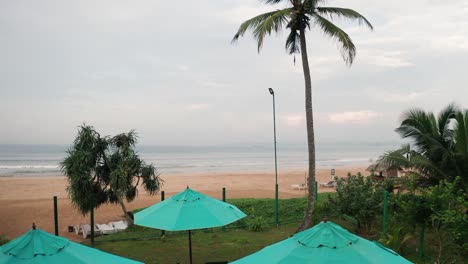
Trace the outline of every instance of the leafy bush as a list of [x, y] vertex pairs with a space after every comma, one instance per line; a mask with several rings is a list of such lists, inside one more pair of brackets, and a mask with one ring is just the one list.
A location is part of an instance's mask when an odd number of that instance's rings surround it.
[[268, 226], [268, 225], [265, 219], [260, 215], [256, 215], [255, 210], [253, 207], [250, 211], [249, 216], [248, 216], [246, 221], [248, 229], [251, 231], [258, 232], [264, 231]]
[[0, 246], [5, 244], [9, 242], [9, 240], [5, 237], [2, 235], [0, 235]]
[[410, 227], [414, 230], [415, 226], [425, 224], [429, 221], [433, 211], [431, 208], [431, 199], [425, 195], [410, 193], [406, 193], [394, 196], [393, 195], [391, 203], [394, 211], [394, 216], [398, 223], [404, 223]]
[[[436, 231], [441, 232], [446, 232], [452, 243], [460, 247], [468, 253], [468, 194], [458, 187], [461, 181], [461, 177], [457, 177], [454, 182], [443, 181], [438, 185], [431, 187], [428, 191], [424, 191], [422, 195], [430, 197], [431, 201], [431, 208], [433, 212], [431, 219], [432, 224]], [[439, 243], [443, 243], [442, 239]]]
[[348, 174], [348, 177], [343, 179], [339, 179], [337, 183], [336, 194], [337, 195], [329, 197], [329, 204], [328, 208], [332, 209], [337, 214], [341, 216], [350, 217], [356, 220], [358, 227], [360, 228], [364, 227], [367, 231], [370, 231], [376, 216], [382, 212], [383, 188], [376, 182], [372, 181], [370, 177], [365, 177], [359, 173], [355, 175]]
[[437, 262], [440, 262], [447, 258], [451, 258], [451, 251], [458, 250], [463, 252], [468, 252], [468, 194], [458, 187], [457, 185], [461, 178], [456, 178], [454, 182], [441, 181], [438, 185], [425, 189], [420, 189], [419, 193], [409, 193], [397, 195], [392, 199], [392, 206], [395, 212], [394, 217], [399, 226], [410, 228], [414, 231], [416, 226], [428, 226], [432, 227], [432, 231], [436, 234], [438, 255]]
[[409, 240], [413, 238], [413, 234], [409, 233], [404, 233], [402, 227], [398, 227], [393, 229], [390, 233], [386, 234], [385, 237], [382, 238], [378, 241], [381, 243], [399, 253], [401, 253], [401, 249], [404, 244]]

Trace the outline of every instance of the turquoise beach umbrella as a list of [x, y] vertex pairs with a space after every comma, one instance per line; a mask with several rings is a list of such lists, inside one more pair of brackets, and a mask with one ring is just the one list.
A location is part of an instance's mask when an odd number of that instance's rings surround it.
[[289, 238], [267, 247], [257, 252], [233, 262], [233, 264], [251, 264], [258, 263], [281, 264], [314, 263], [320, 264], [329, 263], [356, 263], [365, 264], [369, 263], [382, 264], [405, 264], [412, 263], [391, 250], [376, 242], [372, 242], [351, 233], [334, 223], [325, 221], [311, 228], [296, 234]]
[[114, 255], [76, 243], [72, 242], [65, 238], [52, 235], [42, 230], [33, 228], [25, 234], [0, 247], [0, 264], [58, 264], [77, 263], [82, 264], [97, 263], [135, 264], [143, 262], [136, 261]]
[[225, 226], [246, 216], [244, 213], [235, 206], [218, 200], [187, 188], [187, 189], [162, 202], [158, 203], [139, 212], [134, 215], [135, 218], [134, 223], [137, 225], [169, 231], [180, 231], [189, 230], [189, 247], [190, 263], [192, 263], [191, 240], [191, 230]]

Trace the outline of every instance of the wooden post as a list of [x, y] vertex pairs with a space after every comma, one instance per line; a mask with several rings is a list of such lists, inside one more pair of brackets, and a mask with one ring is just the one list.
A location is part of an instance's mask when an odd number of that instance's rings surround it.
[[192, 258], [192, 245], [191, 234], [191, 230], [187, 231], [189, 232], [189, 250], [190, 264], [192, 264], [193, 263]]
[[[95, 233], [94, 226], [94, 199], [92, 194], [91, 197], [91, 202], [90, 217], [91, 235], [91, 243], [94, 247], [94, 241], [95, 243], [94, 237]], [[84, 233], [84, 230], [83, 231]]]
[[55, 196], [53, 197], [54, 205], [54, 217], [55, 231], [55, 235], [58, 236], [59, 236], [58, 225], [58, 211], [57, 200], [57, 196]]
[[[161, 191], [161, 202], [165, 200], [165, 191]], [[165, 235], [165, 231], [163, 229], [161, 232], [161, 236], [164, 236]]]

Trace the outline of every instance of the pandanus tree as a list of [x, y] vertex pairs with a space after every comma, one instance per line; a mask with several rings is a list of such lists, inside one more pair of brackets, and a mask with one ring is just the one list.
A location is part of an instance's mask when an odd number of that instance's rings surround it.
[[452, 104], [446, 107], [440, 112], [438, 116], [431, 112], [426, 112], [420, 109], [411, 109], [403, 114], [401, 124], [396, 130], [402, 138], [410, 140], [410, 143], [403, 146], [397, 150], [389, 151], [379, 158], [377, 163], [386, 166], [404, 168], [419, 177], [419, 183], [427, 185], [436, 185], [442, 180], [453, 182], [458, 175], [461, 179], [459, 188], [460, 187], [466, 190], [468, 177], [468, 110], [461, 110], [456, 106]]
[[84, 125], [79, 128], [77, 136], [72, 146], [67, 152], [67, 156], [61, 163], [61, 168], [68, 181], [67, 191], [71, 200], [73, 205], [83, 214], [88, 213], [93, 205], [96, 208], [104, 204], [119, 204], [126, 218], [132, 223], [132, 219], [129, 217], [124, 201], [130, 202], [135, 199], [138, 193], [137, 187], [141, 184], [146, 191], [151, 195], [156, 194], [159, 190], [162, 182], [156, 169], [153, 165], [145, 163], [138, 155], [135, 150], [135, 145], [137, 141], [136, 133], [133, 130], [127, 133], [123, 133], [112, 137], [107, 136], [103, 137], [90, 126]]
[[233, 39], [235, 41], [242, 36], [249, 30], [253, 30], [253, 35], [257, 42], [258, 52], [262, 48], [265, 36], [280, 32], [283, 28], [287, 29], [289, 33], [287, 37], [285, 46], [287, 51], [291, 54], [300, 53], [301, 55], [305, 86], [305, 104], [308, 150], [308, 161], [309, 159], [307, 186], [309, 191], [308, 196], [308, 200], [304, 219], [299, 228], [299, 231], [310, 227], [312, 223], [312, 216], [316, 198], [314, 193], [315, 179], [315, 144], [312, 99], [311, 78], [307, 52], [306, 37], [305, 32], [311, 28], [311, 26], [315, 26], [338, 43], [345, 63], [350, 66], [353, 62], [356, 55], [356, 48], [348, 34], [330, 20], [334, 18], [342, 18], [355, 21], [373, 30], [371, 23], [363, 16], [357, 12], [351, 9], [334, 7], [327, 7], [319, 5], [325, 0], [261, 0], [262, 2], [273, 5], [285, 3], [288, 7], [259, 15], [248, 20], [242, 23], [239, 28]]

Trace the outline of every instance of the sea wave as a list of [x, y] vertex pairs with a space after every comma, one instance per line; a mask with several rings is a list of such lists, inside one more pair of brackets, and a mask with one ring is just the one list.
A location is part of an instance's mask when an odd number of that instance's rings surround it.
[[0, 165], [0, 170], [5, 169], [5, 170], [10, 169], [59, 169], [59, 166], [57, 165]]

